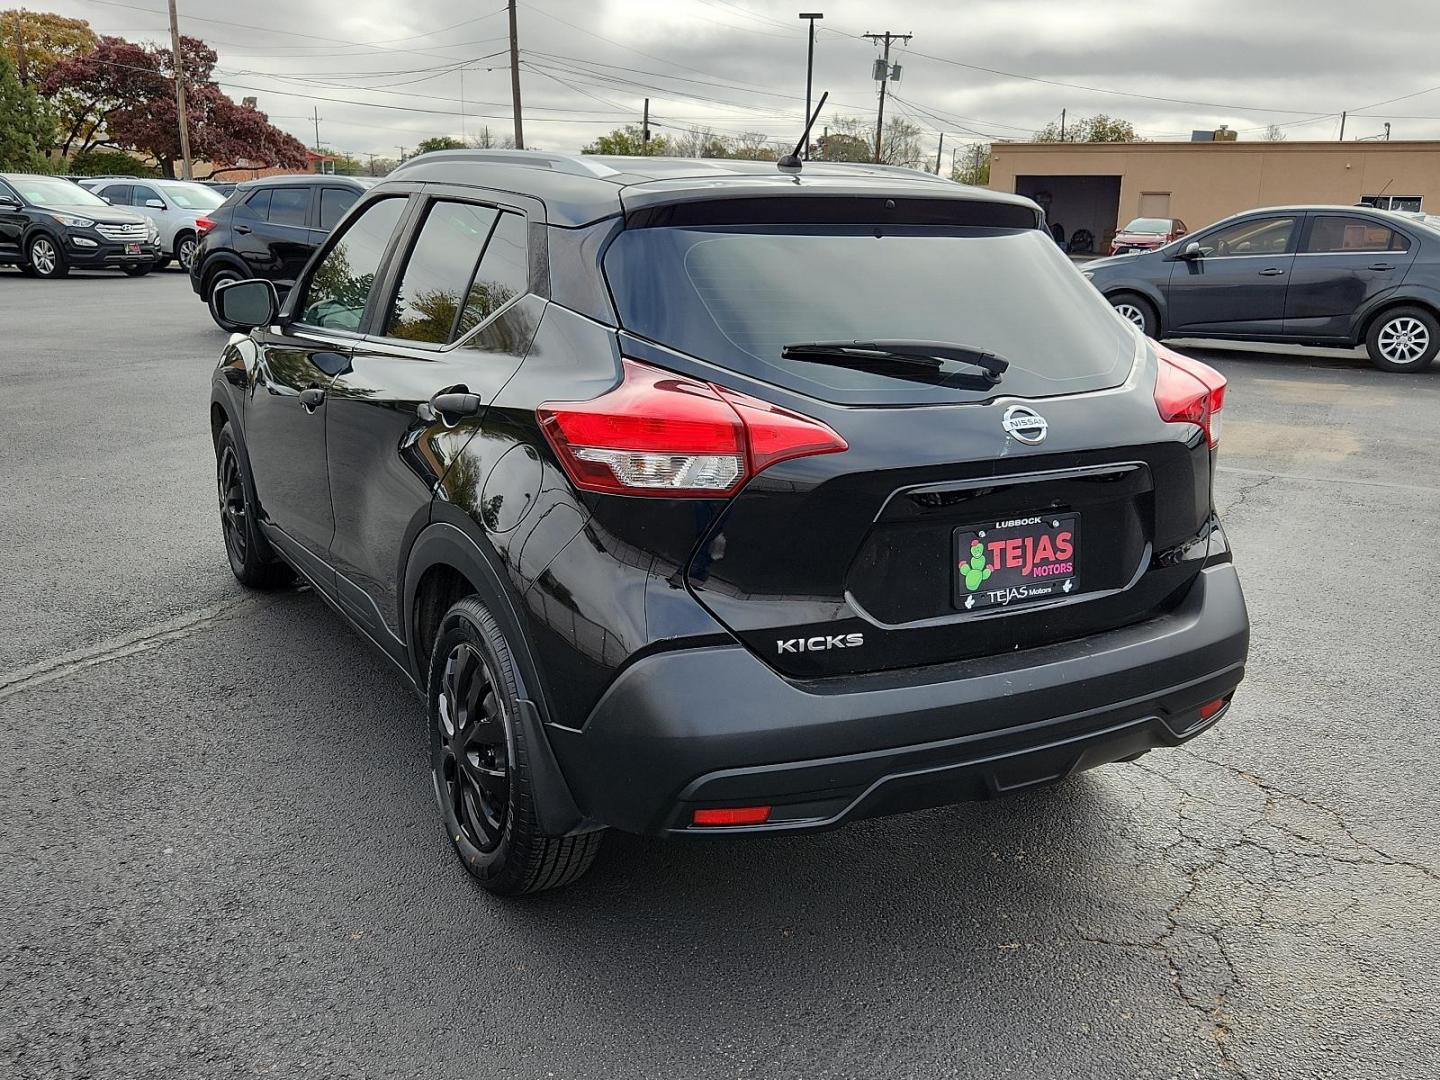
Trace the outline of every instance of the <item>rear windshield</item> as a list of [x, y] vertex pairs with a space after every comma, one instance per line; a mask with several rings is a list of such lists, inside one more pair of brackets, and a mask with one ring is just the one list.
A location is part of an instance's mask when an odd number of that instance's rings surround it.
[[[905, 404], [983, 400], [999, 395], [1044, 397], [1109, 387], [1124, 382], [1135, 357], [1135, 338], [1044, 232], [1034, 229], [913, 226], [732, 226], [632, 228], [619, 234], [605, 255], [605, 269], [625, 330], [701, 359], [824, 400], [845, 404]], [[870, 371], [781, 358], [787, 343], [913, 339], [957, 345], [1001, 356], [1010, 366], [994, 390], [936, 384], [936, 378], [909, 378], [895, 369]], [[961, 363], [946, 361], [958, 373], [974, 370]]]

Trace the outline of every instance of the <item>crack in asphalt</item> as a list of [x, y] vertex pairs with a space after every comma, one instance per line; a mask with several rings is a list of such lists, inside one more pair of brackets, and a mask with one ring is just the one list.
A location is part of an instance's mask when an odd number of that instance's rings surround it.
[[1245, 504], [1249, 496], [1279, 478], [1278, 474], [1262, 474], [1255, 482], [1247, 486], [1240, 487], [1235, 498], [1227, 506], [1225, 512], [1228, 517]]
[[69, 652], [35, 664], [0, 674], [0, 700], [60, 679], [76, 671], [151, 650], [171, 641], [186, 637], [236, 615], [260, 610], [273, 604], [278, 598], [299, 590], [291, 590], [264, 596], [245, 596], [230, 602], [204, 607], [119, 637], [108, 639], [84, 649]]
[[[1177, 839], [1158, 849], [1162, 859], [1173, 864], [1182, 847], [1204, 854], [1200, 861], [1183, 872], [1182, 891], [1165, 913], [1164, 930], [1149, 940], [1121, 939], [1078, 929], [1079, 938], [1091, 944], [1156, 952], [1164, 962], [1178, 999], [1205, 1019], [1215, 1043], [1222, 1070], [1243, 1078], [1248, 1074], [1235, 1056], [1232, 995], [1246, 986], [1224, 937], [1225, 919], [1187, 918], [1187, 910], [1195, 905], [1203, 883], [1223, 870], [1234, 873], [1256, 892], [1257, 925], [1291, 929], [1268, 918], [1266, 908], [1276, 897], [1276, 884], [1284, 879], [1277, 862], [1282, 855], [1317, 861], [1330, 873], [1338, 866], [1377, 866], [1417, 874], [1432, 882], [1440, 882], [1440, 870], [1389, 852], [1356, 834], [1342, 812], [1314, 798], [1284, 789], [1263, 777], [1226, 762], [1181, 747], [1178, 751], [1193, 761], [1221, 769], [1257, 789], [1263, 803], [1229, 839], [1218, 843], [1187, 828], [1189, 804], [1199, 803], [1231, 814], [1240, 808], [1197, 793], [1176, 776], [1139, 761], [1133, 766], [1176, 791]], [[1286, 800], [1323, 814], [1355, 849], [1351, 852], [1331, 849], [1321, 838], [1310, 836], [1278, 817]], [[1218, 985], [1203, 991], [1189, 984], [1186, 951], [1199, 940], [1210, 944], [1224, 971]], [[1233, 863], [1232, 854], [1247, 850], [1261, 853], [1269, 860], [1270, 874], [1257, 874], [1253, 868]], [[1313, 925], [1335, 924], [1362, 904], [1356, 896], [1337, 911]], [[1270, 830], [1297, 843], [1281, 844], [1256, 834], [1258, 829]]]

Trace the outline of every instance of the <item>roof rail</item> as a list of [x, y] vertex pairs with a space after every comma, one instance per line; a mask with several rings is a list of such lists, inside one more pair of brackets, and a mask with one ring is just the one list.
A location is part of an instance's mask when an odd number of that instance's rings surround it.
[[570, 155], [528, 150], [507, 150], [458, 149], [430, 151], [409, 158], [391, 171], [391, 177], [418, 164], [442, 161], [500, 165], [517, 165], [594, 178], [603, 178], [619, 175], [619, 171], [579, 155]]

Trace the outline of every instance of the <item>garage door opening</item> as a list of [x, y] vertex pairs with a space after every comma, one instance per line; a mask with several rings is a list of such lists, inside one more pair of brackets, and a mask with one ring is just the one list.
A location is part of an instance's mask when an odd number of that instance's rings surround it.
[[1034, 199], [1045, 210], [1048, 223], [1059, 239], [1062, 234], [1065, 249], [1073, 254], [1094, 254], [1106, 252], [1116, 230], [1120, 199], [1121, 176], [1045, 176], [1021, 175], [1016, 178], [1015, 193]]

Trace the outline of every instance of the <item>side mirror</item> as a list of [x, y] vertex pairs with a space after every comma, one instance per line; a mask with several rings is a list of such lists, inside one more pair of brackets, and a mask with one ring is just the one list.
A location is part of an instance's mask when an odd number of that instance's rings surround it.
[[1200, 244], [1196, 241], [1191, 241], [1183, 250], [1180, 254], [1179, 258], [1186, 261], [1192, 261], [1204, 258], [1204, 252]]
[[220, 284], [212, 294], [212, 302], [222, 321], [247, 328], [269, 325], [274, 322], [280, 307], [277, 291], [270, 281], [263, 279], [248, 279]]
[[147, 208], [159, 209], [161, 210], [165, 209], [165, 205], [163, 201], [159, 199], [148, 199], [145, 204]]
[[0, 207], [11, 209], [17, 209], [21, 208], [21, 203], [15, 197], [5, 194], [0, 194]]

